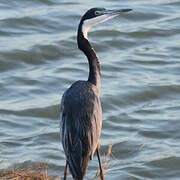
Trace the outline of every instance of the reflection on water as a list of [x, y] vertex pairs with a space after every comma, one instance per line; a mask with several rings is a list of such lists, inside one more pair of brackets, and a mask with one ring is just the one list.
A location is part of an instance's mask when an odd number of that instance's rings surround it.
[[[79, 0], [70, 2], [53, 0], [42, 1], [2, 0], [0, 4], [0, 92], [0, 169], [17, 166], [23, 166], [37, 162], [44, 162], [48, 164], [50, 174], [62, 176], [65, 163], [65, 158], [62, 147], [59, 141], [59, 124], [60, 102], [63, 92], [75, 81], [80, 79], [87, 80], [88, 66], [86, 58], [78, 49], [76, 43], [76, 32], [80, 17], [90, 7], [105, 7], [111, 9], [125, 7], [134, 8], [133, 12], [103, 24], [93, 29], [89, 34], [89, 38], [98, 54], [101, 63], [102, 79], [101, 97], [103, 109], [103, 127], [101, 139], [102, 161], [111, 141], [114, 145], [109, 167], [106, 173], [106, 179], [178, 179], [180, 175], [180, 130], [180, 70], [180, 16], [179, 12], [180, 4], [178, 0], [153, 1], [148, 3], [144, 1], [99, 1], [84, 2]], [[87, 177], [94, 175], [98, 166], [96, 156], [89, 166]]]

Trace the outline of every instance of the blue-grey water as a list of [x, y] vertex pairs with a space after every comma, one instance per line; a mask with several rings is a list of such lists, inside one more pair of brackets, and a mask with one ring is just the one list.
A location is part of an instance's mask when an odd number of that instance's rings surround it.
[[[65, 163], [65, 156], [59, 138], [59, 125], [60, 103], [63, 92], [75, 81], [81, 79], [86, 81], [88, 74], [88, 64], [84, 55], [78, 50], [76, 42], [76, 32], [81, 15], [88, 9], [92, 7], [105, 7], [110, 9], [126, 7], [132, 8], [133, 12], [126, 14], [93, 28], [89, 34], [89, 39], [97, 53], [100, 60], [102, 77], [101, 98], [103, 110], [103, 126], [101, 138], [101, 153], [103, 162], [110, 143], [113, 143], [112, 156], [108, 168], [105, 174], [106, 179], [114, 180], [121, 179], [143, 179], [171, 179], [176, 180], [180, 179], [180, 0], [154, 0], [150, 1], [142, 0], [127, 1], [113, 0], [92, 1], [74, 0], [69, 1], [61, 0], [27, 0], [0, 0], [0, 7], [0, 169], [31, 165], [42, 161], [48, 165], [49, 174], [62, 177]], [[86, 178], [92, 179], [97, 171], [98, 164], [96, 155], [89, 165]]]

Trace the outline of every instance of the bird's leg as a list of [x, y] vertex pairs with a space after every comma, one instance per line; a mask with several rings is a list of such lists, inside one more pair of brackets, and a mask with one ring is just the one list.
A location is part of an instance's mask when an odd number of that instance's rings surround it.
[[96, 148], [98, 160], [99, 164], [100, 172], [101, 180], [104, 180], [104, 174], [101, 163], [100, 154], [100, 145], [98, 142], [97, 150]]
[[66, 164], [64, 174], [64, 180], [66, 180], [66, 179], [68, 172], [68, 163], [66, 159]]

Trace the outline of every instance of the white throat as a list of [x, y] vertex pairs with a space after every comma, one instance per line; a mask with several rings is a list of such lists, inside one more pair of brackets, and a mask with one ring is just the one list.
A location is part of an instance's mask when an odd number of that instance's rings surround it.
[[88, 33], [89, 29], [91, 29], [94, 25], [102, 23], [110, 19], [116, 17], [114, 16], [118, 16], [117, 14], [111, 15], [113, 14], [107, 14], [99, 16], [98, 16], [94, 18], [88, 19], [84, 21], [82, 26], [82, 30], [84, 37], [84, 38], [88, 39]]

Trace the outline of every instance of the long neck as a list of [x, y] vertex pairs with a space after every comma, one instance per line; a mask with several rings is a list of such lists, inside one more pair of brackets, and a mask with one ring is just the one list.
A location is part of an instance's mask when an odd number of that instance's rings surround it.
[[81, 21], [78, 29], [78, 33], [77, 40], [79, 49], [82, 50], [87, 57], [89, 64], [89, 74], [88, 81], [96, 86], [97, 86], [98, 89], [100, 89], [100, 67], [98, 59], [94, 50], [90, 44], [88, 40], [88, 39], [85, 38], [82, 32], [82, 28], [83, 22]]

